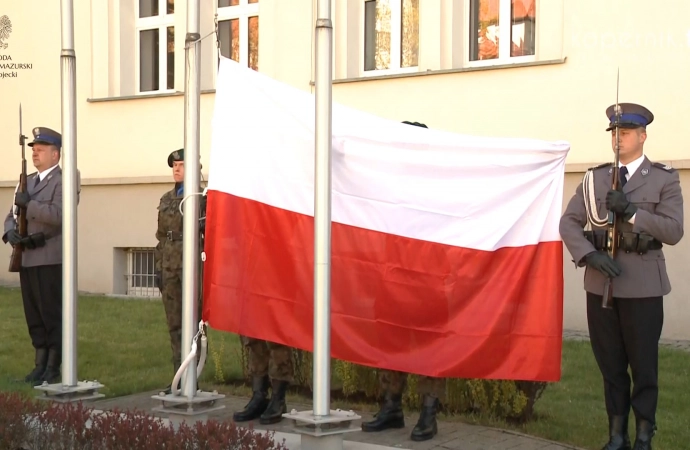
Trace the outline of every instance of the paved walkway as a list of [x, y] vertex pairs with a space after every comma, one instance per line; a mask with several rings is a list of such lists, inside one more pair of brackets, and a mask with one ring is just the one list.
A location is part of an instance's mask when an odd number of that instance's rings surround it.
[[[352, 432], [345, 435], [345, 448], [362, 450], [390, 448], [419, 450], [583, 450], [575, 447], [525, 435], [515, 432], [468, 424], [455, 421], [439, 421], [439, 434], [434, 439], [424, 442], [414, 442], [409, 439], [409, 435], [419, 415], [410, 413], [406, 417], [406, 428], [399, 430], [389, 430], [377, 433]], [[134, 395], [98, 401], [92, 404], [96, 409], [107, 410], [117, 408], [121, 410], [134, 409], [156, 415], [150, 410], [161, 403], [151, 398], [159, 392], [148, 392]], [[255, 429], [276, 431], [278, 439], [286, 438], [286, 442], [291, 450], [299, 450], [299, 437], [294, 434], [291, 421], [284, 420], [280, 423], [272, 426], [263, 426], [257, 422], [252, 424]], [[222, 410], [209, 414], [209, 418], [221, 420], [231, 420], [232, 413], [243, 408], [249, 398], [231, 396], [227, 396], [220, 403], [226, 407]], [[690, 352], [690, 341], [662, 340], [661, 345], [672, 347]], [[589, 340], [588, 333], [580, 331], [565, 330], [564, 339]], [[289, 403], [289, 407], [299, 411], [310, 410], [312, 405]], [[364, 421], [372, 419], [372, 413], [358, 412]]]
[[[414, 442], [409, 439], [409, 435], [418, 417], [416, 414], [407, 414], [406, 419], [406, 428], [398, 430], [388, 430], [378, 433], [350, 432], [344, 435], [346, 448], [361, 449], [389, 448], [419, 450], [579, 450], [579, 448], [524, 435], [519, 433], [480, 426], [465, 424], [460, 422], [440, 421], [438, 434], [434, 439], [423, 442]], [[116, 408], [121, 410], [134, 409], [161, 417], [166, 417], [150, 411], [153, 407], [159, 406], [160, 402], [150, 397], [159, 393], [155, 391], [93, 402], [88, 405], [100, 410], [110, 410]], [[294, 434], [291, 421], [284, 419], [281, 423], [269, 426], [260, 425], [257, 421], [251, 423], [256, 430], [271, 430], [280, 433], [276, 437], [285, 437], [291, 450], [297, 450], [299, 440]], [[218, 420], [230, 420], [234, 411], [243, 409], [249, 398], [231, 396], [227, 396], [218, 403], [226, 407], [222, 410], [210, 413], [208, 417]], [[289, 402], [289, 408], [299, 411], [311, 410], [311, 405]], [[373, 414], [356, 412], [365, 420], [371, 420]], [[360, 420], [355, 425], [359, 426]]]

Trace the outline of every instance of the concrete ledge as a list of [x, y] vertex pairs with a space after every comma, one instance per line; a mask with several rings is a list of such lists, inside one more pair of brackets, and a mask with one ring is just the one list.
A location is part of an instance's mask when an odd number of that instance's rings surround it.
[[[160, 184], [172, 184], [173, 182], [171, 176], [167, 175], [165, 176], [152, 176], [130, 177], [95, 178], [84, 178], [80, 181], [82, 186], [99, 186], [122, 185]], [[18, 180], [4, 180], [0, 182], [0, 188], [14, 188], [17, 184]], [[208, 180], [208, 173], [202, 173], [202, 184]]]
[[[559, 59], [536, 61], [508, 64], [501, 64], [473, 67], [468, 67], [449, 69], [439, 69], [435, 70], [429, 69], [425, 71], [400, 73], [395, 74], [377, 75], [338, 79], [334, 79], [332, 82], [333, 85], [346, 83], [403, 78], [439, 75], [472, 72], [492, 70], [511, 69], [540, 66], [563, 64], [567, 62], [567, 57]], [[312, 80], [309, 82], [310, 86], [315, 86], [315, 81]]]
[[[172, 184], [171, 176], [151, 176], [129, 177], [95, 178], [83, 178], [81, 181], [82, 186], [99, 186], [157, 184]], [[589, 168], [609, 161], [602, 161], [601, 162], [565, 164], [565, 173], [584, 173]], [[680, 170], [690, 169], [690, 159], [678, 159], [676, 160], [660, 160], [654, 162], [660, 162]], [[19, 180], [0, 180], [0, 188], [14, 188]], [[203, 181], [204, 184], [208, 178], [208, 173], [202, 173]]]
[[[613, 162], [613, 159], [594, 163], [578, 163], [566, 164], [565, 169], [565, 173], [584, 173], [590, 168], [603, 163], [608, 162]], [[653, 160], [653, 162], [659, 162], [680, 170], [683, 169], [690, 169], [690, 159], [678, 159], [674, 160]]]

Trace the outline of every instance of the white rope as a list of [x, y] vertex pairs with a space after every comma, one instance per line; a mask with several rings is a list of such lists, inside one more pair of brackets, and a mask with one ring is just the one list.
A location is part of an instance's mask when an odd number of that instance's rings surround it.
[[190, 352], [184, 360], [175, 375], [171, 387], [171, 391], [172, 395], [178, 396], [181, 394], [181, 390], [176, 388], [180, 381], [182, 374], [186, 371], [188, 367], [196, 357], [197, 345], [198, 338], [201, 338], [201, 351], [200, 360], [197, 366], [196, 373], [196, 379], [198, 380], [203, 370], [205, 364], [207, 353], [207, 338], [205, 332], [205, 323], [203, 320], [199, 322], [199, 329], [193, 340], [191, 347]]
[[[206, 195], [208, 188], [204, 188], [203, 192], [198, 192], [190, 194], [189, 194], [182, 199], [179, 205], [179, 211], [182, 216], [184, 216], [183, 207], [183, 203], [190, 197], [195, 195], [204, 196]], [[205, 218], [205, 216], [200, 218], [201, 219]]]
[[582, 184], [583, 184], [583, 194], [587, 218], [588, 226], [604, 227], [608, 222], [608, 216], [601, 218], [596, 207], [596, 201], [594, 185], [594, 178], [592, 170], [588, 170], [585, 174]]

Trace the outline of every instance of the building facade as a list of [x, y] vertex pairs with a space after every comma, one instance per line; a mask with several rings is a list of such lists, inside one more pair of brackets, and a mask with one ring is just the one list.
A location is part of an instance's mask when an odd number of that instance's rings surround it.
[[[690, 3], [671, 0], [655, 5], [639, 0], [623, 3], [582, 0], [332, 0], [334, 101], [388, 118], [423, 122], [432, 128], [477, 135], [567, 140], [571, 143], [564, 194], [564, 207], [588, 166], [613, 160], [604, 110], [616, 100], [616, 73], [620, 69], [620, 101], [645, 104], [657, 117], [648, 130], [647, 156], [680, 169], [683, 189], [690, 193], [690, 141], [682, 120], [690, 115], [690, 90], [686, 89], [690, 62], [690, 31], [684, 19], [690, 12]], [[185, 0], [74, 0], [75, 47], [77, 66], [77, 162], [83, 185], [78, 213], [78, 278], [81, 291], [153, 297], [153, 251], [158, 198], [173, 185], [166, 155], [183, 146], [186, 10]], [[288, 84], [313, 93], [315, 0], [201, 0], [201, 162], [207, 175], [218, 53]], [[49, 2], [34, 10], [27, 2], [3, 2], [0, 11], [0, 144], [4, 161], [0, 168], [0, 203], [8, 213], [21, 165], [18, 141], [18, 106], [22, 102], [24, 135], [37, 125], [61, 130], [60, 2]], [[690, 291], [690, 279], [684, 276], [690, 260], [690, 241], [665, 249], [673, 290], [666, 300], [665, 338], [690, 339], [690, 310], [684, 306]], [[565, 328], [587, 329], [581, 276], [564, 250], [565, 306]], [[0, 283], [17, 284], [16, 274], [0, 270]], [[1, 246], [0, 258], [9, 262], [10, 248]]]

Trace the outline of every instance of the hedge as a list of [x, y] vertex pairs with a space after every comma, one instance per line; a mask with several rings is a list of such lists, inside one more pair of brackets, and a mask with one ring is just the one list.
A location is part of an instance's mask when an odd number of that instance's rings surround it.
[[[457, 379], [446, 379], [446, 397], [441, 400], [441, 411], [447, 414], [474, 414], [517, 422], [525, 422], [532, 419], [535, 405], [549, 383], [539, 382], [507, 380]], [[344, 398], [357, 397], [373, 404], [381, 397], [378, 380], [377, 369], [354, 364], [339, 360], [331, 359], [332, 386], [339, 387]], [[293, 350], [293, 361], [295, 373], [295, 385], [311, 392], [312, 374], [312, 352]], [[403, 403], [409, 410], [419, 410], [422, 398], [416, 393], [417, 375], [409, 375], [406, 390], [403, 396]], [[248, 372], [246, 349], [242, 347], [241, 357], [245, 383], [250, 384]], [[216, 353], [213, 358], [217, 360], [220, 356]], [[218, 372], [215, 379], [222, 381], [219, 377]], [[219, 367], [218, 360], [215, 367]]]

